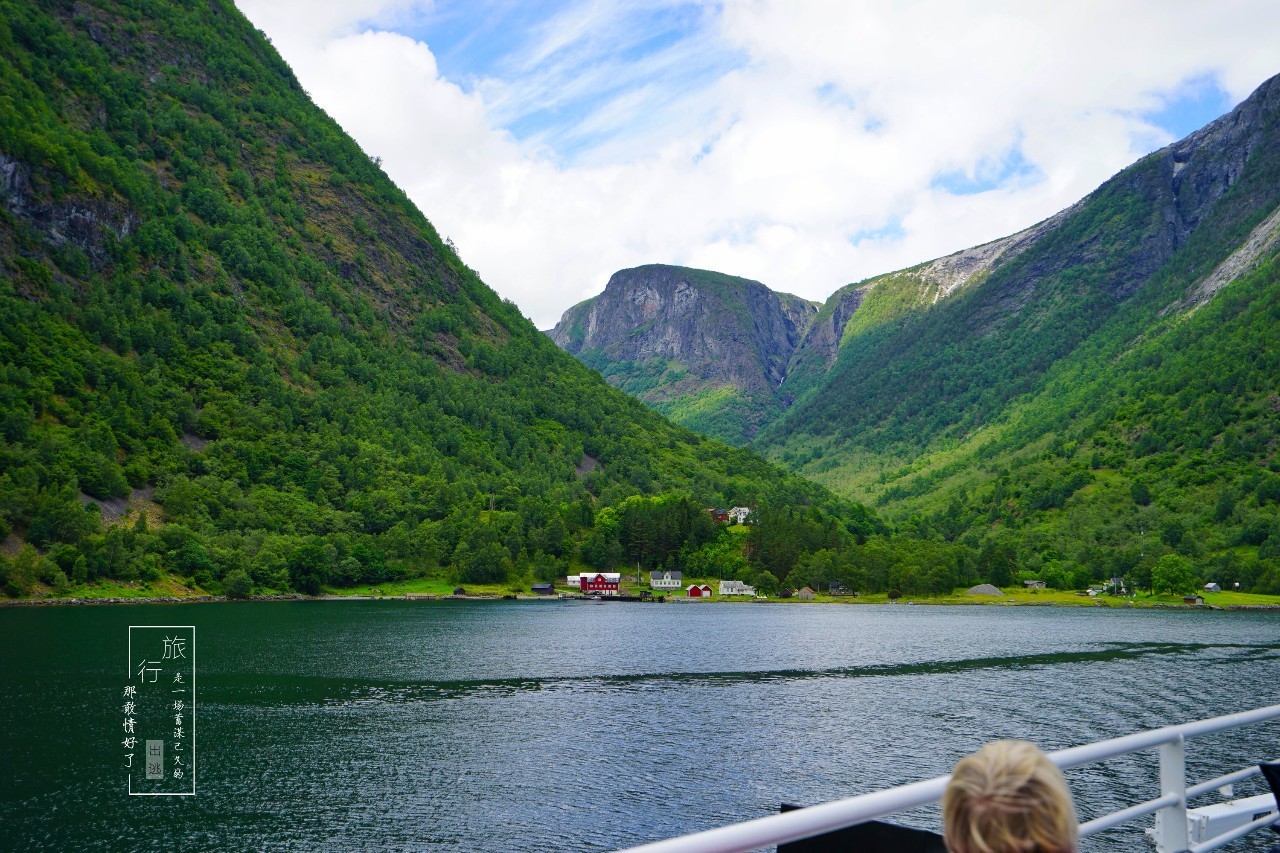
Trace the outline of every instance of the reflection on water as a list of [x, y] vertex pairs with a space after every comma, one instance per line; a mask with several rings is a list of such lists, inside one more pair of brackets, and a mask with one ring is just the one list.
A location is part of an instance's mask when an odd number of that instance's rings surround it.
[[[783, 801], [814, 803], [946, 773], [957, 758], [995, 737], [1026, 737], [1050, 749], [1280, 701], [1280, 617], [1273, 614], [966, 607], [575, 604], [369, 601], [0, 610], [0, 719], [6, 724], [0, 783], [0, 848], [207, 848], [604, 849], [763, 815]], [[193, 799], [141, 801], [124, 796], [117, 732], [127, 624], [196, 624], [199, 679], [199, 795]], [[1129, 757], [1068, 774], [1084, 817], [1155, 795], [1154, 754]], [[1280, 752], [1280, 725], [1197, 740], [1188, 747], [1191, 776], [1200, 779]], [[1136, 829], [1105, 836], [1087, 850], [1150, 849]], [[904, 821], [936, 827], [937, 810], [921, 809]], [[1266, 849], [1262, 837], [1232, 849]]]

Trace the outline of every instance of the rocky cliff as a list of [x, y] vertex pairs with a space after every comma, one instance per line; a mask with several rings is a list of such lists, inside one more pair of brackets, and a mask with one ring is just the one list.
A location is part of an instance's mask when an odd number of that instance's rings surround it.
[[569, 309], [549, 335], [558, 346], [601, 371], [612, 384], [633, 394], [677, 420], [712, 435], [737, 442], [748, 440], [780, 407], [777, 390], [786, 377], [790, 360], [817, 312], [818, 305], [788, 294], [777, 293], [758, 282], [713, 272], [663, 265], [648, 265], [614, 273], [603, 293]]

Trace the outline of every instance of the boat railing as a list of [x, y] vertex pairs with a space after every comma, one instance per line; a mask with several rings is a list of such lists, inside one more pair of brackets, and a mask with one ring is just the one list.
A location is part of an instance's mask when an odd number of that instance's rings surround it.
[[[1186, 777], [1185, 744], [1189, 739], [1280, 718], [1280, 704], [1248, 711], [1131, 734], [1048, 753], [1051, 760], [1063, 771], [1150, 749], [1158, 749], [1160, 797], [1106, 814], [1080, 824], [1081, 838], [1092, 836], [1133, 820], [1155, 813], [1157, 826], [1152, 834], [1157, 853], [1208, 853], [1254, 831], [1278, 822], [1280, 815], [1273, 811], [1195, 845], [1189, 840], [1187, 800], [1259, 774], [1256, 764], [1188, 787]], [[627, 853], [736, 853], [809, 838], [940, 801], [950, 777], [949, 775], [634, 847]]]

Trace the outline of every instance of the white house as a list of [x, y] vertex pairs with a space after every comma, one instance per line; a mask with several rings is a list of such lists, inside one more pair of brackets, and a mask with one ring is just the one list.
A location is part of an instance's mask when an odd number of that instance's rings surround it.
[[683, 577], [682, 571], [676, 570], [668, 570], [656, 571], [650, 572], [650, 588], [658, 590], [679, 590], [683, 585], [682, 581]]
[[721, 580], [719, 586], [719, 595], [745, 595], [754, 596], [756, 593], [756, 589], [738, 580]]
[[741, 524], [745, 524], [746, 520], [750, 513], [749, 507], [733, 507], [728, 512], [728, 516], [733, 523]]

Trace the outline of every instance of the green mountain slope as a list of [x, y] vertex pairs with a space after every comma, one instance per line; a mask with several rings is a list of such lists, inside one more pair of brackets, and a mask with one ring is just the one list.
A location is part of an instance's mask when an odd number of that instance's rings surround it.
[[615, 272], [602, 293], [568, 309], [549, 335], [558, 346], [602, 373], [611, 384], [640, 399], [678, 423], [705, 434], [735, 444], [746, 444], [764, 424], [778, 417], [787, 402], [779, 392], [791, 358], [817, 310], [817, 305], [789, 294], [777, 293], [758, 282], [709, 271], [662, 265], [652, 265]]
[[[1025, 566], [1085, 567], [1100, 577], [1150, 569], [1154, 557], [1171, 550], [1201, 562], [1202, 573], [1218, 580], [1275, 576], [1279, 547], [1276, 361], [1267, 343], [1280, 333], [1276, 261], [1280, 219], [1280, 83], [1271, 79], [1227, 117], [1128, 168], [1062, 215], [1015, 256], [1001, 258], [943, 300], [917, 300], [857, 321], [884, 285], [878, 283], [846, 327], [838, 361], [758, 442], [767, 452], [846, 495], [872, 500], [928, 537], [1016, 544]], [[920, 289], [917, 282], [897, 290], [899, 300]]]
[[[476, 277], [381, 170], [309, 99], [276, 53], [229, 2], [4, 3], [0, 5], [0, 535], [13, 559], [0, 561], [11, 590], [28, 591], [39, 574], [50, 584], [96, 577], [151, 578], [172, 569], [207, 587], [240, 570], [258, 587], [314, 589], [322, 582], [372, 581], [446, 567], [461, 581], [562, 574], [583, 538], [593, 542], [595, 565], [668, 560], [692, 538], [688, 506], [773, 503], [841, 514], [845, 532], [873, 530], [874, 518], [749, 453], [718, 444], [667, 422], [565, 355]], [[629, 496], [663, 494], [678, 535], [658, 548]], [[605, 508], [631, 506], [632, 529], [599, 522]]]

